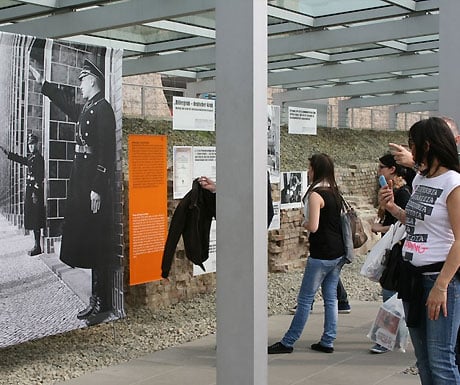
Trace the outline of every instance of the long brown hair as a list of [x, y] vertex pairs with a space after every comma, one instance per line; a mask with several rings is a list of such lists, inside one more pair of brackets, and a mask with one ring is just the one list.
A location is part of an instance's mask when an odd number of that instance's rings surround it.
[[335, 177], [334, 164], [331, 158], [327, 154], [323, 153], [319, 153], [313, 155], [309, 160], [311, 166], [313, 170], [313, 177], [314, 179], [311, 183], [304, 197], [305, 198], [317, 185], [323, 182], [328, 183], [333, 193], [338, 204], [341, 205], [342, 200], [341, 195], [336, 182]]

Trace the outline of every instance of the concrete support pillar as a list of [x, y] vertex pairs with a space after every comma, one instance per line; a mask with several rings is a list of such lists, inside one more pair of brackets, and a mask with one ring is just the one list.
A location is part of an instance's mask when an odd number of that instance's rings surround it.
[[460, 1], [456, 0], [440, 0], [439, 39], [439, 111], [441, 115], [451, 117], [460, 125], [460, 110], [458, 107], [458, 96], [460, 89], [460, 78], [458, 75], [458, 63], [460, 63], [460, 39], [458, 39], [458, 21], [460, 17]]
[[217, 385], [267, 385], [267, 222], [267, 179], [266, 169], [267, 145], [267, 0], [216, 0], [216, 114], [217, 188]]

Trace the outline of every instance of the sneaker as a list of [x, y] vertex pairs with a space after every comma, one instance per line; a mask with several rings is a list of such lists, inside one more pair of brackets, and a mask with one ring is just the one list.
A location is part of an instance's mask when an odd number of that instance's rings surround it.
[[386, 348], [378, 344], [375, 344], [370, 350], [370, 352], [376, 354], [380, 354], [384, 353], [389, 352], [389, 349]]
[[346, 303], [340, 303], [339, 301], [338, 306], [338, 313], [343, 314], [349, 314], [351, 311], [351, 307], [348, 302]]
[[311, 347], [312, 350], [319, 351], [325, 353], [332, 353], [334, 352], [334, 348], [333, 347], [329, 347], [322, 345], [319, 341], [318, 343], [312, 344]]
[[278, 342], [268, 347], [268, 354], [279, 354], [292, 353], [293, 351], [293, 347], [288, 347], [284, 345], [280, 342]]

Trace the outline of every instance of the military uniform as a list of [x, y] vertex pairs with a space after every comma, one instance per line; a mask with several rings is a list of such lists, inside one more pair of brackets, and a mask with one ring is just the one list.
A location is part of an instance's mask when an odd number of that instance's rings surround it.
[[[46, 96], [73, 121], [77, 122], [75, 136], [75, 150], [68, 187], [61, 244], [60, 259], [69, 266], [92, 269], [92, 294], [89, 307], [78, 314], [78, 318], [87, 319], [91, 314], [107, 310], [111, 307], [110, 298], [110, 267], [115, 261], [115, 244], [113, 236], [114, 223], [113, 208], [113, 198], [115, 158], [115, 136], [116, 124], [113, 110], [101, 92], [88, 99], [83, 106], [75, 104], [74, 100], [55, 84], [44, 81], [42, 92]], [[89, 61], [85, 59], [85, 64], [79, 78], [91, 75], [103, 79], [103, 74]], [[96, 213], [92, 213], [90, 196], [91, 190], [99, 194], [101, 203], [100, 209]]]
[[[31, 255], [41, 254], [40, 237], [40, 229], [45, 227], [45, 218], [44, 195], [43, 183], [44, 179], [44, 159], [37, 149], [35, 150], [26, 157], [11, 152], [7, 152], [8, 159], [21, 164], [27, 166], [26, 187], [24, 206], [24, 226], [26, 230], [33, 230], [35, 238], [35, 247], [28, 253]], [[38, 139], [34, 134], [29, 134], [28, 139], [28, 144], [38, 144]]]
[[8, 154], [8, 159], [21, 164], [27, 166], [26, 191], [24, 205], [24, 227], [28, 230], [38, 230], [45, 227], [44, 191], [43, 189], [44, 171], [44, 159], [40, 153], [37, 151], [30, 154], [26, 157], [10, 152]]
[[[113, 246], [112, 231], [113, 226], [112, 203], [112, 190], [115, 156], [115, 120], [113, 110], [101, 93], [97, 94], [82, 107], [76, 105], [67, 98], [57, 85], [45, 82], [41, 91], [73, 120], [77, 122], [75, 151], [68, 188], [65, 211], [60, 258], [63, 262], [72, 267], [93, 268], [107, 265], [113, 256]], [[96, 214], [91, 211], [90, 193], [92, 190], [101, 196], [101, 208]]]

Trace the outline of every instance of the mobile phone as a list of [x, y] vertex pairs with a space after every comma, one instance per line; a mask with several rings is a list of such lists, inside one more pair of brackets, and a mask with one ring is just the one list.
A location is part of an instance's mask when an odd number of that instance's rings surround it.
[[380, 175], [379, 178], [379, 183], [381, 187], [387, 186], [387, 182], [384, 176], [382, 175]]

